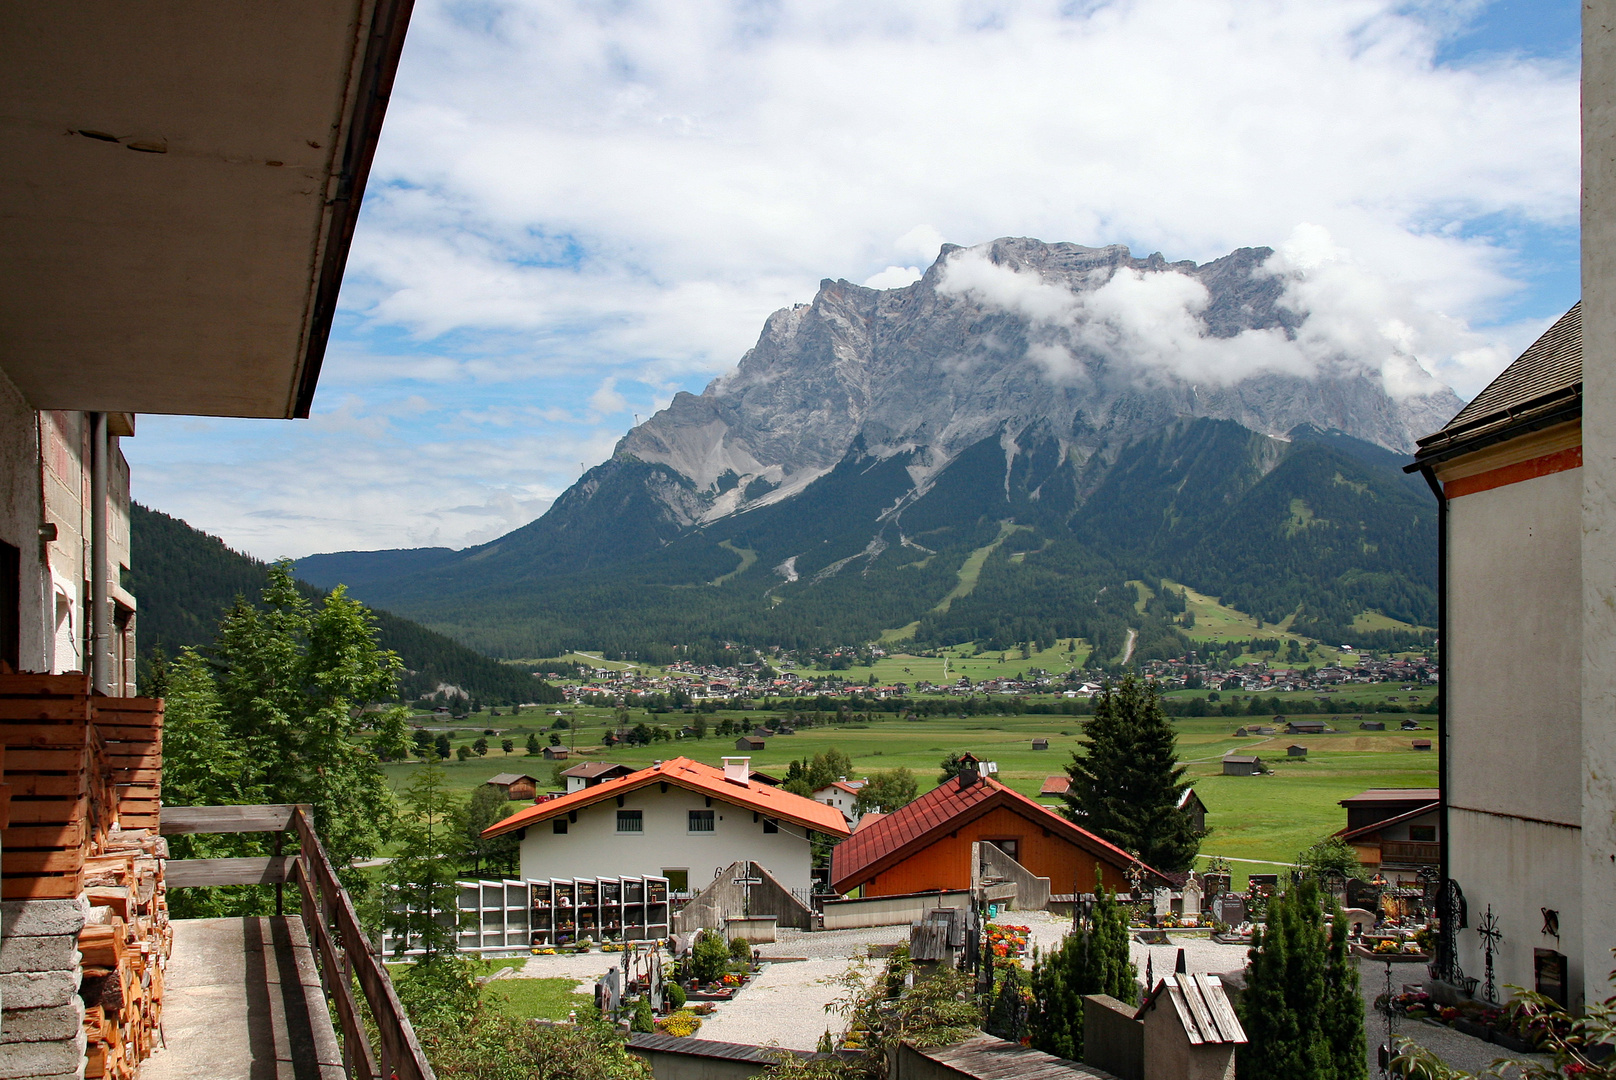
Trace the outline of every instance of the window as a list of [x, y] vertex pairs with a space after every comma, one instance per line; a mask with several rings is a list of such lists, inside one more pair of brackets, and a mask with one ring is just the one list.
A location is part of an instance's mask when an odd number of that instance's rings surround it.
[[711, 833], [715, 831], [715, 824], [714, 811], [709, 809], [703, 810], [689, 810], [688, 815], [688, 831], [692, 833]]
[[766, 834], [775, 834], [779, 832], [779, 827], [778, 820], [773, 818], [763, 818], [763, 832]]
[[566, 818], [557, 818], [552, 821], [553, 834], [560, 835], [568, 834], [568, 822]]
[[1412, 842], [1436, 842], [1436, 825], [1411, 825], [1409, 829], [1409, 837]]
[[670, 891], [682, 893], [689, 891], [689, 868], [661, 868], [661, 875], [667, 879]]
[[616, 813], [617, 833], [622, 834], [626, 833], [639, 834], [643, 833], [643, 810], [624, 810], [620, 809]]

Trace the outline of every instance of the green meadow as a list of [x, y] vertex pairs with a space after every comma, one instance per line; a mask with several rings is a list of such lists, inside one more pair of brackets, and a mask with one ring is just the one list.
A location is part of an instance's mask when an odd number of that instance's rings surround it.
[[[1208, 811], [1209, 835], [1202, 852], [1238, 859], [1285, 863], [1314, 841], [1343, 827], [1346, 817], [1338, 801], [1372, 787], [1435, 787], [1436, 754], [1411, 750], [1412, 738], [1435, 733], [1395, 731], [1404, 714], [1377, 714], [1394, 731], [1361, 732], [1351, 714], [1324, 718], [1340, 732], [1317, 736], [1234, 737], [1241, 724], [1271, 722], [1271, 718], [1177, 718], [1180, 757]], [[1047, 777], [1060, 773], [1081, 744], [1082, 716], [981, 716], [905, 720], [883, 719], [802, 729], [797, 735], [771, 737], [763, 751], [751, 753], [753, 767], [781, 776], [792, 759], [807, 759], [834, 746], [850, 756], [858, 774], [902, 766], [915, 771], [923, 792], [937, 783], [939, 761], [950, 751], [967, 750], [998, 765], [998, 778], [1013, 789], [1034, 797]], [[550, 719], [536, 709], [514, 717], [477, 716], [477, 727], [463, 721], [448, 729], [455, 746], [473, 740], [486, 728], [496, 730], [488, 755], [463, 762], [452, 758], [444, 764], [452, 789], [465, 794], [500, 771], [528, 772], [548, 786], [555, 763], [524, 754], [526, 735]], [[638, 767], [682, 754], [717, 766], [725, 754], [735, 755], [732, 738], [683, 739], [604, 751], [598, 745], [614, 714], [608, 708], [562, 708], [577, 728], [557, 732], [565, 743], [577, 740], [573, 760], [608, 760]], [[1274, 767], [1272, 775], [1248, 777], [1221, 776], [1221, 757], [1230, 752], [1256, 754]], [[772, 714], [757, 711], [708, 715], [709, 733], [725, 715], [752, 725], [769, 720]], [[679, 726], [695, 719], [682, 713], [647, 715], [636, 711], [630, 720]], [[403, 785], [418, 763], [385, 766], [394, 785]], [[1239, 861], [1232, 866], [1237, 880], [1271, 868]], [[1308, 746], [1307, 760], [1288, 759], [1285, 748], [1294, 743]], [[500, 738], [515, 740], [518, 750], [508, 756], [499, 751]], [[1036, 752], [1030, 745], [1034, 737], [1048, 738], [1051, 749]], [[1424, 728], [1434, 727], [1434, 716], [1415, 715]], [[1371, 700], [1367, 688], [1353, 700]], [[423, 721], [434, 732], [441, 726]]]

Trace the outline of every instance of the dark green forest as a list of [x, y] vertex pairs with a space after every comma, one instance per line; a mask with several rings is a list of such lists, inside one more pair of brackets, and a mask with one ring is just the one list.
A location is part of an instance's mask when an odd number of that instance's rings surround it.
[[[1190, 645], [1162, 600], [1139, 612], [1130, 580], [1175, 579], [1271, 624], [1296, 615], [1295, 629], [1334, 642], [1390, 649], [1397, 633], [1354, 634], [1352, 619], [1366, 610], [1424, 627], [1436, 623], [1436, 509], [1428, 491], [1400, 471], [1397, 455], [1344, 435], [1304, 427], [1276, 440], [1227, 421], [1185, 420], [1122, 449], [1114, 461], [1071, 461], [1053, 432], [1022, 433], [1009, 460], [997, 436], [964, 451], [919, 494], [912, 487], [909, 454], [878, 457], [856, 444], [837, 467], [791, 499], [692, 528], [682, 528], [652, 494], [658, 486], [691, 484], [669, 469], [623, 457], [595, 468], [542, 518], [489, 544], [461, 552], [346, 553], [307, 560], [323, 584], [346, 579], [361, 599], [401, 612], [493, 656], [551, 656], [581, 648], [656, 662], [722, 656], [724, 642], [808, 650], [875, 640], [883, 631], [914, 625], [914, 648], [975, 641], [988, 650], [1073, 636], [1094, 642], [1097, 664], [1120, 658], [1129, 628], [1137, 631], [1134, 661], [1181, 655]], [[973, 551], [981, 563], [975, 589], [944, 604]]]
[[[233, 550], [217, 538], [195, 529], [184, 521], [136, 503], [131, 505], [132, 571], [126, 572], [123, 584], [139, 601], [137, 636], [143, 663], [159, 648], [171, 656], [186, 645], [204, 649], [212, 644], [220, 616], [241, 596], [256, 601], [267, 579], [266, 563]], [[492, 704], [560, 701], [560, 691], [522, 668], [497, 662], [436, 631], [383, 610], [373, 609], [381, 647], [398, 652], [407, 672], [401, 682], [401, 692], [413, 699], [430, 693], [441, 683], [455, 684], [482, 701]], [[321, 599], [327, 592], [300, 581], [300, 589], [311, 599]]]

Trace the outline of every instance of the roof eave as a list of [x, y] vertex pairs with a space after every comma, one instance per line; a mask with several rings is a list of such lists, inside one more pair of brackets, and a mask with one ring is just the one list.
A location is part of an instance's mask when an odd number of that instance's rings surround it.
[[1412, 462], [1404, 467], [1405, 473], [1412, 473], [1532, 432], [1581, 419], [1583, 391], [1581, 382], [1543, 395], [1514, 408], [1487, 415], [1455, 429], [1445, 429], [1419, 441], [1420, 448]]

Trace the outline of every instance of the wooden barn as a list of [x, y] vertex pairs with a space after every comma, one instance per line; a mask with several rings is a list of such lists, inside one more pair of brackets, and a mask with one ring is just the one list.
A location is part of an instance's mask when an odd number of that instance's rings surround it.
[[501, 789], [511, 801], [523, 800], [530, 801], [537, 797], [537, 779], [524, 774], [500, 773], [486, 781], [487, 785]]
[[1104, 887], [1126, 892], [1132, 887], [1124, 874], [1132, 860], [1128, 853], [976, 770], [976, 761], [968, 759], [966, 770], [902, 808], [857, 831], [832, 851], [832, 888], [843, 894], [859, 889], [865, 897], [969, 888], [972, 880], [972, 843], [989, 840], [1035, 875], [1049, 878], [1052, 892], [1092, 891], [1098, 863]]
[[1261, 759], [1255, 756], [1243, 755], [1227, 755], [1222, 760], [1222, 775], [1241, 776], [1249, 776], [1260, 775], [1263, 770]]

